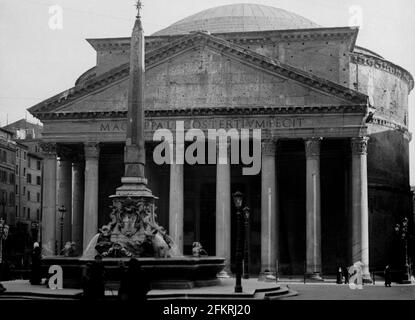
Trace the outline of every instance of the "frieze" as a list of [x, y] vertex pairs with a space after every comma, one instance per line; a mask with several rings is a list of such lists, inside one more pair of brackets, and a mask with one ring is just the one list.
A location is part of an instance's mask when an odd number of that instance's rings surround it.
[[409, 72], [398, 66], [388, 61], [375, 57], [368, 56], [360, 53], [355, 53], [350, 55], [351, 63], [357, 64], [364, 65], [378, 69], [382, 70], [396, 76], [401, 79], [407, 82], [410, 87], [410, 90], [412, 90], [414, 86], [414, 81], [412, 77]]
[[[227, 130], [232, 129], [279, 129], [300, 128], [303, 126], [304, 118], [300, 117], [286, 117], [288, 118], [276, 117], [273, 118], [269, 117], [265, 118], [256, 117], [246, 118], [220, 119], [216, 118], [204, 119], [183, 119], [185, 129], [199, 129], [203, 130], [212, 129], [223, 129]], [[175, 130], [176, 120], [166, 119], [145, 119], [145, 131], [155, 131], [159, 129], [164, 129]], [[97, 122], [99, 132], [125, 132], [127, 128], [126, 121], [116, 121], [112, 122]]]
[[352, 138], [351, 141], [352, 154], [355, 155], [363, 155], [367, 154], [367, 145], [369, 138], [370, 137], [359, 137], [355, 138]]

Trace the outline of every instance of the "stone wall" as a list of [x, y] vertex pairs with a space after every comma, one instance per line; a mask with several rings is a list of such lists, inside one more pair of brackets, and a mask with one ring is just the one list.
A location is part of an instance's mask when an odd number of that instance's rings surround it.
[[390, 63], [383, 60], [365, 55], [353, 54], [351, 58], [350, 69], [350, 82], [353, 88], [369, 96], [369, 101], [376, 109], [375, 116], [397, 123], [405, 127], [408, 127], [408, 96], [411, 89], [411, 86], [404, 73], [397, 73], [399, 68]]

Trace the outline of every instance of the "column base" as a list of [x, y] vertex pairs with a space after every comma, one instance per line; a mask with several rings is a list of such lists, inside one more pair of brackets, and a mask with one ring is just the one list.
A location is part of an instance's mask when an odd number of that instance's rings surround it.
[[217, 274], [217, 278], [231, 278], [231, 277], [227, 271], [225, 270], [222, 271]]
[[413, 276], [411, 276], [410, 280], [406, 279], [406, 281], [405, 279], [403, 283], [406, 284], [415, 284], [415, 277]]
[[274, 272], [268, 270], [264, 270], [266, 271], [261, 272], [258, 278], [258, 281], [273, 282], [277, 282], [278, 280]]
[[317, 282], [322, 282], [324, 281], [323, 277], [322, 277], [320, 272], [314, 272], [310, 273], [306, 273], [306, 279], [311, 280]]
[[370, 274], [363, 274], [362, 279], [363, 284], [372, 284], [373, 282], [372, 278], [371, 278]]

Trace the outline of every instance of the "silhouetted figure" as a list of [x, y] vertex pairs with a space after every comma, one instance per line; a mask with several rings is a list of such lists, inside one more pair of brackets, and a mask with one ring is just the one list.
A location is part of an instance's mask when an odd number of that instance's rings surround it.
[[102, 262], [102, 257], [99, 255], [97, 255], [94, 262], [88, 262], [86, 266], [85, 274], [83, 277], [82, 285], [83, 291], [83, 298], [87, 300], [99, 300], [104, 299], [105, 295], [105, 270], [104, 266]]
[[145, 303], [148, 291], [150, 291], [150, 283], [148, 277], [144, 271], [143, 271], [139, 261], [133, 257], [129, 262], [127, 271], [125, 271], [121, 279], [120, 283], [120, 287], [118, 293], [118, 297], [122, 300], [126, 300], [133, 301], [137, 303]]
[[349, 274], [348, 269], [347, 267], [343, 267], [342, 270], [343, 270], [342, 274], [343, 272], [344, 282], [345, 284], [349, 284]]
[[338, 284], [342, 284], [343, 282], [343, 275], [342, 268], [340, 267], [338, 267], [336, 274], [336, 283]]
[[385, 268], [384, 273], [385, 283], [385, 287], [391, 287], [391, 274], [390, 267], [388, 264]]
[[31, 269], [30, 284], [35, 285], [40, 285], [41, 283], [41, 250], [38, 242], [35, 242], [33, 246], [33, 250], [31, 256]]

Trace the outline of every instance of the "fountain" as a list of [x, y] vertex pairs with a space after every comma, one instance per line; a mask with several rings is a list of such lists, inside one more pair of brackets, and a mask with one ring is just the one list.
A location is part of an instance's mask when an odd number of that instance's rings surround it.
[[211, 257], [187, 257], [182, 255], [172, 239], [163, 228], [156, 221], [155, 207], [154, 202], [156, 198], [148, 187], [145, 175], [144, 118], [144, 82], [145, 68], [144, 64], [145, 44], [140, 14], [141, 2], [137, 1], [138, 12], [132, 34], [131, 39], [130, 68], [126, 140], [124, 157], [125, 173], [121, 180], [122, 184], [111, 197], [112, 201], [110, 223], [102, 227], [99, 232], [90, 241], [81, 258], [55, 257], [48, 257], [42, 260], [45, 267], [52, 265], [59, 265], [63, 268], [64, 287], [79, 287], [82, 275], [82, 268], [87, 262], [92, 261], [97, 254], [101, 254], [107, 273], [107, 279], [116, 283], [120, 279], [119, 265], [133, 257], [138, 258], [142, 265], [148, 272], [152, 279], [153, 288], [190, 288], [195, 286], [216, 285], [220, 281], [216, 276], [224, 267], [225, 258]]

